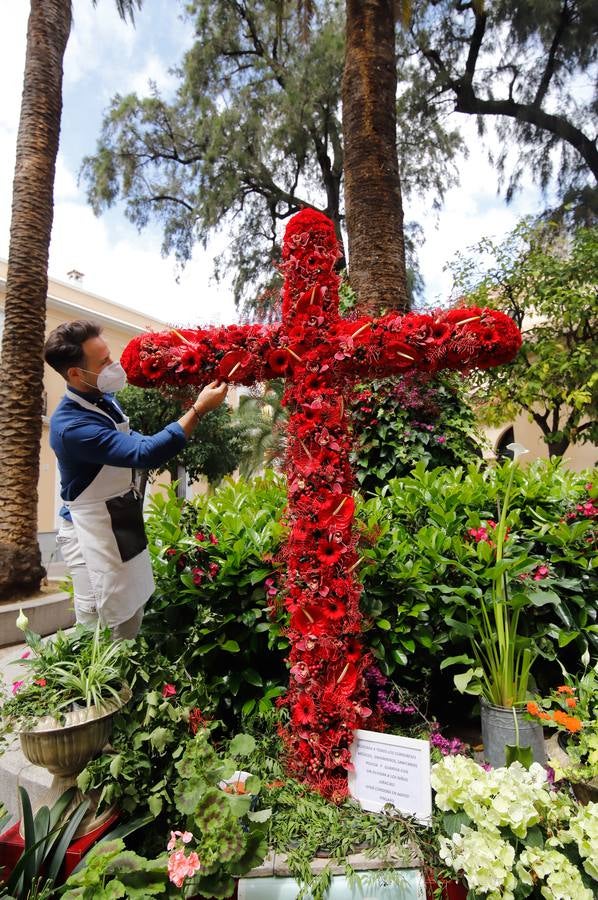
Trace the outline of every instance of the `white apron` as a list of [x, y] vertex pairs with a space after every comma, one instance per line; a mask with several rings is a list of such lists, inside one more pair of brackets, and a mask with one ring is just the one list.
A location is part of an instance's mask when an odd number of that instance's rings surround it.
[[[155, 587], [145, 533], [141, 499], [131, 482], [131, 469], [104, 465], [92, 481], [76, 499], [65, 503], [71, 515], [76, 534], [96, 599], [98, 615], [102, 623], [112, 628], [128, 620], [147, 602]], [[83, 407], [105, 415], [118, 431], [128, 434], [130, 430], [128, 417], [121, 423], [117, 423], [105, 412], [67, 389], [66, 395]]]

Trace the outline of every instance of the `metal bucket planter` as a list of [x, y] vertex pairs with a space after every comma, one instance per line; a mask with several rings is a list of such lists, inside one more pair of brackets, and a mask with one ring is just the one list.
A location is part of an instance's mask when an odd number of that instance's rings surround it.
[[[546, 757], [543, 729], [540, 723], [532, 722], [525, 719], [525, 710], [491, 706], [482, 697], [481, 702], [481, 726], [485, 760], [495, 768], [505, 766], [506, 762], [505, 753], [505, 748], [508, 744], [512, 746], [517, 744], [521, 747], [531, 747], [534, 761], [545, 765]], [[517, 716], [518, 740], [514, 720]]]
[[[32, 805], [34, 815], [41, 806], [51, 807], [66, 790], [76, 785], [77, 777], [87, 764], [106, 744], [111, 733], [113, 717], [120, 708], [127, 703], [131, 696], [129, 687], [122, 687], [119, 700], [111, 699], [100, 705], [76, 709], [66, 714], [63, 724], [51, 716], [40, 718], [32, 729], [20, 731], [19, 735], [23, 754], [32, 764], [45, 768], [53, 774], [53, 781], [41, 800]], [[84, 799], [92, 801], [74, 837], [78, 838], [96, 829], [115, 811], [112, 807], [97, 817], [96, 812], [99, 796], [99, 791], [84, 795], [78, 788], [67, 813]]]

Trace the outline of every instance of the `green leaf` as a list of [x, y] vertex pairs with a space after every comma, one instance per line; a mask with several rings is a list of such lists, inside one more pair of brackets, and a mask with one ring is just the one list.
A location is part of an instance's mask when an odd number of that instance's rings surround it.
[[230, 639], [232, 640], [228, 640], [221, 645], [221, 648], [227, 652], [236, 653], [240, 651], [240, 647], [237, 641]]
[[561, 601], [560, 597], [555, 591], [538, 589], [532, 592], [527, 595], [530, 602], [535, 606], [539, 607], [548, 604], [560, 605]]
[[533, 751], [531, 747], [521, 747], [517, 745], [505, 745], [505, 762], [507, 767], [516, 761], [520, 763], [524, 768], [529, 769], [533, 762]]
[[445, 834], [451, 837], [456, 834], [459, 834], [462, 825], [470, 826], [471, 820], [469, 816], [462, 812], [445, 812], [442, 816], [442, 828]]
[[250, 811], [247, 813], [247, 817], [250, 821], [254, 822], [263, 823], [267, 821], [271, 818], [272, 814], [272, 809], [270, 808], [254, 811]]
[[158, 794], [151, 794], [148, 801], [148, 806], [151, 813], [155, 819], [160, 813], [163, 807], [163, 799], [162, 795]]
[[228, 750], [231, 756], [236, 757], [249, 755], [255, 750], [256, 742], [252, 736], [245, 734], [237, 734], [231, 741]]
[[162, 727], [157, 727], [150, 733], [150, 741], [153, 747], [161, 754], [163, 753], [168, 743], [172, 742], [173, 738], [173, 734], [172, 730]]
[[261, 676], [258, 672], [250, 668], [243, 670], [242, 675], [245, 680], [250, 684], [259, 687], [263, 686], [263, 681]]
[[466, 672], [454, 675], [453, 679], [455, 686], [459, 692], [464, 693], [476, 694], [481, 694], [483, 687], [476, 681], [483, 676], [483, 671], [480, 667], [475, 669], [470, 669]]
[[116, 780], [122, 769], [123, 759], [122, 754], [118, 754], [114, 756], [110, 763], [109, 768], [110, 775]]

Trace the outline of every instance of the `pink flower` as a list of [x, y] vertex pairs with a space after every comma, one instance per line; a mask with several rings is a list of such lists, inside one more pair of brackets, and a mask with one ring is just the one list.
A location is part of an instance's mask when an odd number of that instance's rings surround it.
[[220, 569], [220, 567], [218, 563], [212, 562], [211, 564], [210, 562], [208, 569], [210, 577], [214, 578], [218, 573]]
[[216, 536], [212, 533], [211, 533], [209, 537], [210, 542], [212, 545], [216, 545], [218, 544], [218, 540]]
[[184, 850], [180, 849], [171, 853], [168, 863], [168, 873], [170, 881], [180, 888], [187, 877], [192, 877], [199, 870], [201, 865], [197, 853], [193, 852], [186, 856]]
[[474, 528], [468, 529], [468, 535], [473, 538], [477, 542], [489, 542], [489, 537], [486, 530], [483, 526], [475, 530]]
[[194, 584], [197, 586], [201, 585], [205, 574], [205, 571], [198, 567], [192, 569], [192, 576]]
[[175, 684], [165, 683], [162, 689], [162, 698], [168, 698], [176, 695], [177, 692]]
[[534, 571], [533, 575], [533, 579], [537, 581], [542, 580], [547, 577], [548, 577], [550, 573], [548, 565], [539, 565]]
[[174, 850], [177, 844], [177, 839], [181, 838], [180, 839], [184, 844], [188, 844], [193, 838], [193, 834], [188, 831], [183, 832], [176, 830], [178, 831], [171, 831], [171, 837], [167, 845], [167, 850], [169, 851]]
[[17, 680], [12, 683], [12, 692], [13, 696], [16, 695], [21, 688], [23, 686], [24, 682], [23, 680]]
[[445, 436], [440, 436], [438, 437], [437, 438], [437, 442], [438, 444], [442, 444], [446, 443], [446, 439], [447, 440]]
[[20, 655], [21, 660], [22, 659], [26, 659], [27, 658], [31, 655], [31, 651], [29, 649], [25, 649]]
[[46, 686], [47, 683], [45, 678], [39, 678], [41, 679], [36, 679], [34, 682], [35, 684], [43, 687]]
[[202, 542], [206, 540], [205, 535], [201, 532], [195, 533], [195, 537], [198, 542]]

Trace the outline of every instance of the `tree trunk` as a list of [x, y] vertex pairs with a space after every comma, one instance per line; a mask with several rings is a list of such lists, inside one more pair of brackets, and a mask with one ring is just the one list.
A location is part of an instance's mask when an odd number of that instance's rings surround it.
[[393, 0], [346, 0], [346, 50], [342, 89], [346, 220], [348, 233], [349, 268], [350, 282], [358, 297], [360, 311], [377, 314], [384, 308], [407, 310], [409, 305], [405, 264], [402, 199], [396, 145], [396, 93], [397, 89], [394, 4]]
[[16, 152], [1, 371], [0, 376], [0, 482], [3, 502], [0, 506], [0, 599], [37, 590], [44, 574], [37, 537], [37, 491], [42, 420], [43, 366], [48, 257], [53, 215], [53, 190], [61, 120], [63, 60], [71, 25], [71, 0], [31, 0], [22, 100]]
[[566, 436], [565, 436], [558, 441], [550, 442], [546, 441], [549, 457], [551, 459], [563, 457], [570, 444], [570, 439]]

